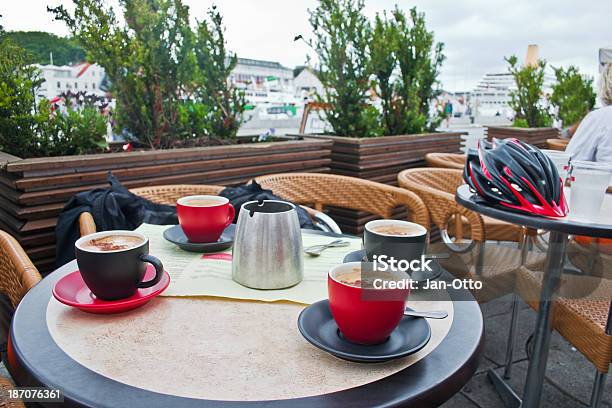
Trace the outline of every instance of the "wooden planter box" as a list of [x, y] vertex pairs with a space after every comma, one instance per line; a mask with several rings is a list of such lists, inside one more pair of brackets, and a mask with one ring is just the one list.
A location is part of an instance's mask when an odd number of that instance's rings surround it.
[[[460, 153], [461, 137], [465, 132], [443, 132], [424, 134], [387, 136], [373, 138], [355, 138], [323, 135], [309, 136], [314, 138], [333, 141], [331, 168], [332, 173], [370, 180], [397, 186], [397, 174], [404, 169], [418, 167], [427, 167], [424, 157], [429, 152], [452, 153]], [[329, 214], [339, 225], [344, 232], [354, 234], [362, 234], [365, 223], [378, 217], [366, 212], [335, 208], [329, 208]], [[406, 218], [406, 208], [398, 208], [393, 218]]]
[[506, 126], [502, 127], [488, 126], [486, 130], [488, 140], [490, 141], [494, 138], [502, 139], [509, 138], [515, 138], [540, 148], [547, 149], [546, 139], [556, 138], [560, 137], [560, 133], [559, 129], [550, 127], [548, 128], [521, 128]]
[[53, 269], [55, 254], [55, 225], [61, 209], [74, 194], [91, 189], [107, 187], [106, 179], [109, 169], [128, 188], [154, 185], [177, 184], [204, 184], [235, 185], [242, 184], [257, 176], [274, 173], [298, 171], [315, 172], [330, 172], [330, 151], [332, 142], [320, 139], [307, 139], [301, 140], [165, 150], [27, 159], [22, 159], [0, 152], [0, 228], [12, 234], [21, 244], [40, 270], [44, 272]]

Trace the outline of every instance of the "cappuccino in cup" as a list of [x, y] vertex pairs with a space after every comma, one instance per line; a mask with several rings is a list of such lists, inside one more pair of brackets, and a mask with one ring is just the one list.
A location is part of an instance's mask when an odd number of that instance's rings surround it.
[[418, 235], [422, 234], [422, 228], [419, 226], [408, 225], [389, 223], [391, 224], [384, 224], [375, 226], [369, 229], [373, 232], [380, 234], [395, 236], [411, 236]]
[[[140, 288], [148, 288], [157, 284], [162, 277], [164, 270], [162, 263], [159, 259], [149, 254], [149, 240], [143, 235], [134, 231], [120, 230], [95, 233], [85, 236], [76, 241], [75, 248], [77, 262], [81, 276], [93, 295], [102, 300], [112, 300], [123, 299], [131, 296]], [[144, 281], [147, 264], [151, 264], [155, 269], [155, 277], [148, 281]]]
[[373, 288], [372, 282], [377, 279], [388, 280], [396, 280], [395, 274], [363, 271], [361, 262], [353, 262], [339, 265], [331, 269], [328, 274], [328, 291], [330, 310], [343, 338], [351, 342], [365, 345], [382, 343], [387, 339], [403, 317], [406, 299], [410, 293], [410, 288], [393, 289], [385, 288], [379, 289]]
[[382, 282], [398, 281], [400, 278], [390, 273], [382, 272], [362, 271], [361, 267], [355, 267], [350, 270], [344, 271], [337, 274], [335, 278], [341, 283], [359, 288], [375, 288], [374, 282], [378, 280]]
[[86, 250], [104, 252], [129, 249], [143, 244], [145, 240], [138, 236], [132, 235], [122, 235], [119, 234], [115, 235], [109, 235], [98, 238], [93, 238], [82, 243], [81, 247]]
[[399, 220], [388, 220], [377, 220], [371, 221], [366, 224], [363, 239], [364, 248], [366, 252], [367, 259], [371, 262], [384, 259], [389, 260], [394, 259], [398, 261], [402, 260], [409, 263], [420, 258], [425, 252], [427, 241], [427, 230], [425, 227], [415, 223]]
[[193, 198], [195, 199], [185, 200], [182, 204], [186, 206], [199, 207], [206, 207], [220, 205], [224, 203], [219, 201], [219, 200], [207, 198]]
[[233, 220], [235, 215], [235, 210], [227, 198], [219, 196], [203, 195], [195, 195], [180, 198], [177, 202], [177, 214], [180, 226], [188, 240], [193, 243], [209, 243], [218, 241], [223, 232]]

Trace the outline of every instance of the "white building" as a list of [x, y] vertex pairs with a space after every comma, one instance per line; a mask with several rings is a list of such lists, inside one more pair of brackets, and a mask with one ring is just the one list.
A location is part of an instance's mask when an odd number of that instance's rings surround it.
[[235, 84], [245, 89], [263, 91], [285, 91], [293, 89], [293, 70], [283, 66], [279, 62], [239, 58], [236, 66], [230, 75], [230, 81]]
[[296, 95], [297, 96], [303, 99], [307, 99], [312, 100], [315, 94], [324, 95], [324, 88], [321, 82], [311, 67], [303, 67], [294, 79], [294, 84]]
[[36, 65], [40, 72], [41, 77], [44, 81], [36, 92], [37, 98], [44, 98], [51, 100], [63, 93], [68, 91], [73, 92], [79, 92], [84, 91], [89, 94], [93, 94], [97, 96], [104, 97], [106, 93], [99, 88], [105, 76], [105, 72], [103, 68], [97, 64], [81, 63], [72, 66]]

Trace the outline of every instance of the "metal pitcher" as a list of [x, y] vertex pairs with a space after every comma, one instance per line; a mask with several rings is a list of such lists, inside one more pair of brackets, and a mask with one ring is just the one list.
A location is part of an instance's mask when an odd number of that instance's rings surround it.
[[300, 226], [296, 208], [292, 203], [274, 200], [262, 200], [244, 203], [239, 214], [233, 247], [232, 276], [233, 280], [247, 287], [259, 289], [277, 289], [286, 288], [297, 284], [303, 280], [303, 247]]

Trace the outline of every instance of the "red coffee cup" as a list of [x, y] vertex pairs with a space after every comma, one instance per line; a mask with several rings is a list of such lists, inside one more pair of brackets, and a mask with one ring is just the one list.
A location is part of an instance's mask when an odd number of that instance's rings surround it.
[[194, 195], [180, 198], [177, 202], [177, 213], [180, 226], [190, 242], [200, 243], [217, 242], [225, 228], [234, 220], [235, 210], [227, 198], [218, 196], [202, 195]]
[[[341, 282], [337, 277], [347, 273], [354, 272], [356, 267], [361, 271], [362, 264], [358, 262], [350, 262], [333, 267], [328, 274], [328, 296], [332, 315], [342, 334], [349, 341], [360, 344], [367, 345], [382, 343], [387, 339], [402, 319], [405, 307], [405, 301], [409, 294], [409, 287], [405, 289], [385, 289], [379, 288], [382, 284], [364, 287], [360, 287]], [[367, 274], [374, 274], [372, 271]]]

